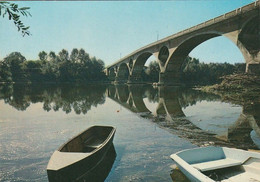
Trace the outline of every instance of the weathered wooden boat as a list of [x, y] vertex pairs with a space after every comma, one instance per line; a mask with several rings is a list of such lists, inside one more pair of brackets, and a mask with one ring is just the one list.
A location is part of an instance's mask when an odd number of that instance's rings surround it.
[[260, 182], [260, 153], [231, 148], [223, 147], [214, 147], [205, 147], [185, 150], [171, 155], [171, 157], [177, 164], [179, 168], [185, 175], [189, 180], [199, 182], [209, 182], [220, 181], [227, 182], [231, 181], [236, 182], [250, 182], [248, 181]]
[[49, 181], [72, 181], [80, 176], [85, 174], [85, 172], [91, 170], [97, 166], [101, 162], [108, 150], [112, 144], [115, 132], [115, 128], [108, 126], [92, 126], [78, 135], [74, 137], [64, 144], [57, 150], [53, 153], [49, 161], [47, 168], [47, 172]]

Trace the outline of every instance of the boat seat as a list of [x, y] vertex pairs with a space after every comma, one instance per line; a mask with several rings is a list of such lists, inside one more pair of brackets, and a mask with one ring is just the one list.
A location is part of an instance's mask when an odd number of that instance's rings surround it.
[[213, 161], [198, 163], [191, 165], [195, 168], [201, 171], [202, 172], [207, 171], [214, 170], [222, 168], [231, 167], [239, 165], [240, 165], [243, 163], [240, 161], [228, 158], [224, 158], [226, 159], [222, 159]]

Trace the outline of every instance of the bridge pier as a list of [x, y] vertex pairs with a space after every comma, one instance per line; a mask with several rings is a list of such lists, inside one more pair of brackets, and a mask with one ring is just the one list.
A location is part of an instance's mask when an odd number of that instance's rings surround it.
[[251, 73], [260, 75], [260, 63], [258, 64], [247, 64], [246, 67], [246, 73]]
[[141, 75], [137, 74], [133, 75], [129, 75], [128, 82], [126, 83], [131, 84], [140, 84], [144, 83], [142, 79]]
[[114, 84], [123, 84], [128, 82], [128, 80], [127, 79], [123, 79], [119, 77], [116, 77], [114, 81]]
[[162, 85], [175, 86], [183, 86], [183, 83], [181, 83], [180, 78], [180, 73], [178, 72], [160, 72], [159, 75], [159, 80], [158, 85]]
[[118, 67], [120, 68], [117, 70], [116, 78], [115, 76], [115, 82], [113, 83], [118, 84], [122, 84], [127, 83], [129, 76], [129, 70], [126, 64], [122, 64]]

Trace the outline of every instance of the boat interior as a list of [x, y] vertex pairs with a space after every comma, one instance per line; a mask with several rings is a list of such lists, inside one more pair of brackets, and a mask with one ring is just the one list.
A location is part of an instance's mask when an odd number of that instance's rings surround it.
[[260, 173], [259, 175], [260, 167], [260, 154], [258, 153], [249, 152], [241, 150], [236, 150], [228, 148], [214, 147], [207, 148], [201, 149], [190, 151], [185, 151], [178, 154], [181, 158], [193, 167], [212, 179], [216, 181], [222, 181], [226, 182], [231, 181], [237, 182], [238, 181], [245, 181], [260, 182]]
[[60, 148], [59, 151], [64, 152], [91, 152], [100, 147], [106, 140], [114, 128], [112, 127], [98, 127], [94, 126], [89, 129], [83, 132], [69, 141]]
[[260, 159], [253, 158], [249, 158], [244, 164], [226, 168], [214, 170], [203, 172], [205, 175], [216, 181], [220, 181], [227, 182], [232, 181], [236, 182], [241, 181], [256, 182], [260, 182], [260, 176], [259, 172], [260, 168]]

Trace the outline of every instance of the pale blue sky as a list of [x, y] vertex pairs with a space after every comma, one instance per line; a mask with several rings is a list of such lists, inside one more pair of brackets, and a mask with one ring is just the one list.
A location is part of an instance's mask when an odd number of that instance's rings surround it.
[[[95, 56], [101, 59], [108, 65], [116, 61], [120, 58], [134, 51], [139, 48], [157, 40], [157, 33], [160, 39], [230, 11], [252, 2], [254, 0], [204, 0], [182, 1], [177, 1], [100, 1], [76, 1], [65, 2], [49, 1], [15, 2], [20, 6], [27, 6], [32, 8], [30, 10], [32, 17], [22, 19], [26, 25], [30, 26], [31, 36], [22, 37], [21, 33], [17, 32], [17, 29], [11, 21], [1, 18], [0, 21], [0, 59], [2, 59], [10, 53], [14, 51], [19, 51], [28, 59], [37, 59], [39, 52], [43, 50], [47, 52], [54, 51], [57, 53], [63, 48], [70, 51], [74, 48], [84, 48], [91, 56]], [[200, 45], [191, 52], [190, 56], [196, 57], [205, 62], [227, 62], [231, 63], [238, 62], [243, 62], [244, 58], [236, 46], [226, 38], [220, 37], [208, 41]]]

